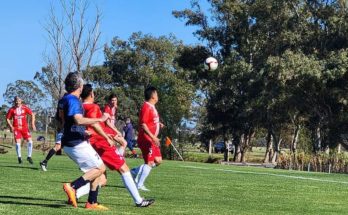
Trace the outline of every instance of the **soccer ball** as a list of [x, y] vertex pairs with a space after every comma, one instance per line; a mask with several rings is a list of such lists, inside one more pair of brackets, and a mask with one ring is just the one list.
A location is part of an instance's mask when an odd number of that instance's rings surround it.
[[205, 60], [204, 64], [204, 68], [209, 71], [213, 71], [217, 69], [218, 65], [218, 64], [217, 60], [213, 57], [209, 57]]

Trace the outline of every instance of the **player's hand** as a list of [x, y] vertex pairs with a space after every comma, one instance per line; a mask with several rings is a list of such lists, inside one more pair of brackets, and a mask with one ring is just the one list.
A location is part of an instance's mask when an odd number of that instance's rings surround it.
[[10, 132], [13, 133], [13, 127], [10, 127]]
[[158, 139], [155, 135], [152, 139], [157, 146], [160, 146], [160, 142], [159, 137]]
[[110, 118], [110, 115], [108, 113], [104, 113], [102, 117], [100, 118], [101, 122], [104, 122]]
[[127, 145], [127, 143], [125, 139], [120, 135], [115, 135], [113, 139], [123, 147], [126, 147]]
[[37, 131], [36, 127], [37, 126], [33, 125], [32, 126], [33, 131]]
[[165, 127], [166, 126], [162, 123], [159, 123], [161, 129]]
[[114, 146], [115, 144], [115, 143], [112, 139], [108, 138], [107, 137], [107, 142], [108, 142], [110, 146]]

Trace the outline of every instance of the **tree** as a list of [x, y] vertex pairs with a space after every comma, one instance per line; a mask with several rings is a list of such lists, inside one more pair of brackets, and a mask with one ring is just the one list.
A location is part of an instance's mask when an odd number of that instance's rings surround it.
[[30, 108], [34, 110], [38, 110], [42, 108], [46, 97], [39, 87], [35, 82], [31, 81], [18, 80], [13, 83], [8, 84], [5, 92], [3, 95], [4, 99], [8, 104], [12, 105], [15, 97], [17, 96], [21, 98], [25, 104], [29, 106]]
[[[59, 10], [57, 10], [52, 4], [49, 16], [46, 23], [44, 24], [44, 28], [47, 34], [49, 47], [48, 51], [45, 55], [46, 66], [43, 67], [40, 72], [36, 72], [35, 79], [41, 83], [46, 91], [50, 94], [55, 102], [64, 94], [64, 79], [67, 74], [68, 73], [73, 71], [82, 72], [89, 69], [94, 55], [98, 48], [98, 43], [100, 35], [99, 26], [100, 24], [101, 14], [97, 8], [91, 23], [87, 17], [87, 13], [89, 10], [89, 1], [75, 0], [60, 0], [59, 3]], [[57, 11], [63, 11], [63, 14], [58, 14]]]
[[[119, 94], [121, 107], [120, 115], [124, 117], [129, 116], [137, 122], [138, 118], [138, 112], [144, 100], [143, 92], [147, 86], [152, 85], [158, 89], [160, 100], [157, 107], [163, 121], [166, 126], [166, 134], [170, 135], [175, 139], [177, 129], [181, 126], [182, 120], [190, 116], [191, 103], [194, 96], [194, 89], [191, 83], [186, 80], [186, 72], [177, 64], [176, 60], [179, 56], [180, 50], [185, 46], [173, 36], [161, 36], [157, 38], [150, 35], [144, 35], [139, 32], [134, 34], [126, 41], [122, 40], [116, 37], [112, 40], [111, 44], [105, 47], [105, 53], [106, 59], [104, 69], [97, 67], [88, 73], [88, 79], [99, 86], [106, 86], [109, 95], [111, 89]], [[98, 72], [102, 72], [100, 77]]]

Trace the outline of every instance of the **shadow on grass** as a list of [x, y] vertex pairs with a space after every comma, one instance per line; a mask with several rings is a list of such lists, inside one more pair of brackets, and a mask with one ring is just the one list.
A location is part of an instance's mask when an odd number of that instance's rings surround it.
[[105, 187], [115, 188], [119, 188], [126, 189], [124, 186], [112, 185], [108, 185], [108, 183]]
[[[67, 207], [67, 205], [64, 201], [60, 201], [49, 199], [40, 198], [21, 196], [0, 196], [0, 204], [20, 205], [37, 206], [39, 206], [53, 208], [60, 208]], [[57, 202], [54, 204], [46, 203], [28, 202], [21, 202], [21, 200], [25, 201], [29, 200], [36, 201], [46, 201]]]
[[40, 168], [31, 166], [26, 166], [22, 165], [24, 166], [18, 165], [0, 165], [0, 167], [9, 168], [17, 168], [28, 169], [37, 170]]

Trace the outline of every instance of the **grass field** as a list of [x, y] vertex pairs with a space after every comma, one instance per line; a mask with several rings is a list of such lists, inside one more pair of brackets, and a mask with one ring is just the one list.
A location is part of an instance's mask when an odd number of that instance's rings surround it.
[[[62, 183], [82, 175], [73, 162], [65, 156], [56, 156], [51, 159], [46, 173], [39, 170], [38, 162], [45, 156], [37, 151], [33, 157], [35, 165], [31, 166], [26, 161], [21, 165], [17, 164], [15, 153], [13, 148], [8, 154], [0, 154], [0, 214], [132, 214], [348, 214], [348, 205], [346, 200], [348, 196], [348, 179], [346, 175], [313, 173], [245, 167], [227, 166], [222, 165], [173, 161], [165, 161], [161, 167], [154, 169], [146, 184], [151, 191], [140, 193], [144, 196], [156, 198], [155, 204], [149, 208], [136, 208], [116, 172], [108, 172], [109, 184], [101, 190], [99, 201], [111, 209], [106, 212], [93, 212], [82, 209], [87, 198], [81, 198], [78, 210], [66, 204], [66, 196], [62, 189]], [[132, 167], [141, 163], [141, 159], [128, 159], [127, 161]], [[24, 147], [22, 151], [24, 157], [26, 153]]]

